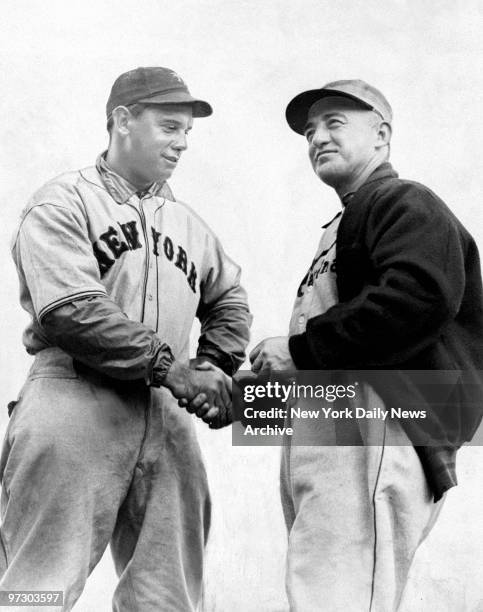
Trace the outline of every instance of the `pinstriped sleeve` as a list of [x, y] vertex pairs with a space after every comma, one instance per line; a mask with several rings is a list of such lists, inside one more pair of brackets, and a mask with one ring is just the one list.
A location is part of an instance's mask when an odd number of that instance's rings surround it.
[[88, 235], [85, 219], [69, 208], [56, 204], [45, 203], [36, 205], [27, 212], [22, 221], [13, 246], [13, 255], [16, 262], [21, 280], [26, 286], [21, 290], [28, 293], [32, 304], [33, 313], [39, 321], [50, 311], [71, 301], [90, 296], [103, 296], [107, 293], [100, 279], [99, 270]]

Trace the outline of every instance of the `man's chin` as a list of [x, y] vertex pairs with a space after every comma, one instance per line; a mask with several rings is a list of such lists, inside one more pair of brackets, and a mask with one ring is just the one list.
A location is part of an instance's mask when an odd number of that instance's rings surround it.
[[341, 174], [336, 168], [330, 167], [330, 164], [323, 164], [316, 169], [316, 173], [320, 180], [329, 186], [333, 187], [340, 183], [342, 178]]
[[161, 183], [165, 182], [166, 181], [172, 176], [173, 172], [172, 170], [167, 171], [165, 169], [161, 172], [159, 172], [153, 177], [152, 182]]

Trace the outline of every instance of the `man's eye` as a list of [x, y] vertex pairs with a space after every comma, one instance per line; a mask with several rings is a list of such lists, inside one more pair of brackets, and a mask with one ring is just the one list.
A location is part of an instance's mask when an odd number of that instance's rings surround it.
[[330, 128], [335, 127], [342, 125], [342, 121], [339, 119], [331, 119], [328, 123], [328, 127]]

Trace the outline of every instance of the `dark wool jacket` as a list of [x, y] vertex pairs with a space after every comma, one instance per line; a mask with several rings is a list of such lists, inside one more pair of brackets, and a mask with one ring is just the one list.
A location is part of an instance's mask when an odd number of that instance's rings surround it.
[[[324, 313], [309, 320], [305, 333], [289, 337], [291, 356], [299, 369], [372, 370], [366, 374], [388, 407], [428, 407], [428, 418], [401, 421], [421, 460], [436, 502], [445, 491], [456, 484], [455, 457], [457, 448], [472, 437], [480, 421], [483, 409], [483, 293], [478, 251], [473, 238], [443, 202], [424, 185], [400, 179], [389, 163], [383, 163], [369, 178], [347, 205], [339, 226], [336, 251], [337, 281], [339, 303]], [[445, 382], [447, 370], [462, 372], [457, 382], [441, 393], [441, 379]], [[434, 371], [434, 381], [417, 375], [422, 370]], [[393, 375], [389, 379], [376, 374], [376, 370], [391, 370]]]

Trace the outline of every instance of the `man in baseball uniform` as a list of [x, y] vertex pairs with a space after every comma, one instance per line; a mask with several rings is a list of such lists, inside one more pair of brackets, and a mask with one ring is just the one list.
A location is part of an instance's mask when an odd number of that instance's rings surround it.
[[[455, 451], [472, 436], [480, 420], [483, 359], [483, 303], [480, 264], [475, 241], [442, 201], [424, 185], [400, 179], [388, 161], [392, 128], [392, 109], [381, 92], [361, 80], [341, 80], [297, 95], [287, 107], [286, 115], [290, 128], [306, 138], [312, 167], [320, 180], [337, 191], [342, 210], [325, 228], [316, 255], [298, 290], [288, 336], [264, 339], [250, 354], [255, 372], [278, 370], [397, 370], [392, 380], [397, 386], [363, 382], [354, 405], [367, 408], [399, 406], [412, 397], [424, 401], [425, 386], [410, 376], [410, 372], [461, 370], [473, 384], [460, 387], [444, 410], [423, 412], [427, 418], [399, 420], [394, 418], [355, 421], [363, 446], [337, 446], [337, 425], [327, 419], [320, 431], [319, 446], [287, 444], [283, 449], [281, 473], [282, 504], [289, 534], [286, 585], [291, 608], [294, 612], [337, 611], [389, 612], [398, 608], [414, 554], [436, 520], [445, 492], [456, 484]], [[469, 390], [478, 401], [468, 402], [462, 396]]]
[[[1, 457], [2, 476], [0, 590], [63, 591], [63, 610], [70, 610], [80, 595], [87, 578], [110, 543], [119, 581], [113, 600], [114, 610], [128, 612], [194, 612], [200, 599], [203, 571], [203, 554], [210, 523], [210, 501], [205, 471], [190, 415], [176, 404], [199, 398], [197, 414], [213, 426], [222, 425], [230, 405], [231, 376], [243, 361], [251, 321], [245, 292], [239, 283], [241, 269], [226, 256], [217, 237], [190, 207], [174, 199], [167, 182], [185, 149], [194, 118], [209, 116], [213, 111], [208, 103], [193, 97], [181, 77], [165, 67], [138, 68], [121, 75], [114, 83], [106, 107], [110, 145], [91, 167], [57, 177], [36, 192], [23, 212], [11, 247], [20, 280], [21, 305], [32, 317], [23, 337], [27, 351], [36, 358], [12, 412]], [[195, 316], [202, 322], [196, 358], [189, 363], [189, 335]]]

